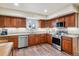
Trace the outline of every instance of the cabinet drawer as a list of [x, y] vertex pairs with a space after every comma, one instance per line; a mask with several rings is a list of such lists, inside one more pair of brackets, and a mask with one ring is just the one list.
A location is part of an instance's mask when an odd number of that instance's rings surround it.
[[3, 40], [0, 40], [0, 43], [4, 42], [8, 42], [9, 41], [5, 39], [1, 39]]

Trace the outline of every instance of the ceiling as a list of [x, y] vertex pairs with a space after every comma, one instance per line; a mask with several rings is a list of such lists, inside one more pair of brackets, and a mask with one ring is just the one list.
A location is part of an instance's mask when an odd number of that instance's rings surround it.
[[[17, 6], [14, 5], [14, 3], [0, 3], [0, 7], [9, 8], [9, 9], [13, 9], [21, 11], [30, 12], [39, 14], [44, 15], [49, 15], [56, 12], [57, 11], [63, 8], [64, 8], [69, 5], [73, 5], [69, 3], [19, 3], [19, 5]], [[44, 11], [46, 8], [47, 12], [44, 12]]]

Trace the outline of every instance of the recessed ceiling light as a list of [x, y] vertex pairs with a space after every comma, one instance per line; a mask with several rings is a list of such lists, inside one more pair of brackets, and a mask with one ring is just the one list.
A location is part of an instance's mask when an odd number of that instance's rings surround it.
[[20, 5], [18, 3], [14, 3], [15, 7], [16, 6]]
[[46, 8], [44, 11], [45, 12], [47, 12]]

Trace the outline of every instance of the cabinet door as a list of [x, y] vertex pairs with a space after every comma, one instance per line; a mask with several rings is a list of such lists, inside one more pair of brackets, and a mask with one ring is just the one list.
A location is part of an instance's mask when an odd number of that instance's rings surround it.
[[13, 48], [18, 48], [18, 36], [8, 36], [5, 38], [7, 38], [9, 42], [13, 42]]
[[19, 18], [17, 18], [17, 27], [21, 27], [21, 19]]
[[74, 53], [72, 51], [72, 38], [66, 37], [62, 37], [62, 50], [70, 54]]
[[17, 23], [18, 27], [26, 27], [26, 19], [24, 18], [17, 18], [17, 22], [18, 24]]
[[36, 43], [36, 39], [35, 35], [29, 35], [28, 38], [28, 45], [31, 46], [36, 44], [35, 41]]
[[22, 27], [26, 27], [26, 19], [24, 17], [21, 21], [21, 23]]
[[46, 21], [44, 20], [39, 20], [39, 27], [41, 28], [45, 28], [46, 26]]
[[51, 28], [55, 27], [56, 19], [50, 19], [52, 20], [48, 20], [48, 27]]
[[65, 27], [75, 27], [75, 14], [71, 14], [73, 15], [69, 15], [65, 17]]
[[52, 28], [52, 20], [47, 20], [47, 24], [49, 28]]
[[52, 35], [48, 34], [46, 34], [47, 38], [46, 38], [48, 43], [51, 44], [52, 44]]
[[46, 41], [45, 34], [40, 34], [40, 43], [46, 43]]
[[60, 17], [59, 20], [59, 22], [64, 22], [65, 21], [65, 17]]
[[1, 28], [4, 27], [4, 20], [3, 16], [0, 16], [0, 26]]
[[5, 39], [4, 39], [2, 40], [0, 40], [0, 43], [4, 43], [9, 41]]
[[4, 19], [5, 27], [10, 27], [11, 26], [11, 22], [10, 24], [11, 21], [11, 18], [8, 16], [4, 16]]
[[40, 34], [37, 35], [36, 33], [35, 38], [36, 36], [35, 40], [35, 44], [40, 44]]
[[17, 17], [11, 17], [11, 19], [10, 24], [11, 22], [10, 27], [17, 27], [17, 23], [18, 25], [17, 21]]

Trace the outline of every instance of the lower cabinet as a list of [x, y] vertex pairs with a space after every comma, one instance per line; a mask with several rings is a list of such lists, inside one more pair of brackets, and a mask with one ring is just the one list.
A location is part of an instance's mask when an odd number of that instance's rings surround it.
[[62, 51], [63, 51], [69, 54], [73, 54], [72, 42], [72, 38], [68, 37], [64, 37], [63, 35], [62, 40]]
[[30, 34], [28, 37], [28, 45], [30, 46], [42, 43], [46, 43], [46, 41], [45, 34]]
[[28, 45], [30, 46], [43, 43], [47, 43], [52, 44], [52, 38], [50, 34], [30, 34], [28, 37]]
[[35, 44], [36, 39], [35, 35], [29, 35], [28, 38], [28, 45], [30, 46], [36, 44], [36, 42]]
[[0, 43], [8, 42], [9, 41], [5, 39], [3, 40], [4, 39], [0, 40]]
[[18, 36], [6, 36], [6, 37], [8, 41], [9, 42], [13, 42], [13, 48], [16, 48], [14, 49], [18, 48]]
[[42, 43], [46, 43], [47, 42], [46, 39], [46, 34], [40, 34], [39, 37], [39, 42]]
[[46, 34], [46, 38], [47, 42], [48, 43], [52, 45], [52, 35], [50, 34]]

